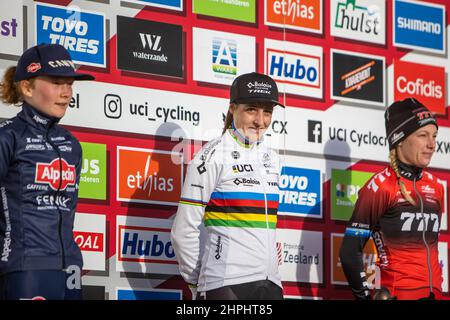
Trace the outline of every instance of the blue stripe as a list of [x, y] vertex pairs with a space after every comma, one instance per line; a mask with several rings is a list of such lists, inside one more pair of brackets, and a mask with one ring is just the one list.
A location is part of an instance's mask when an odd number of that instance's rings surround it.
[[371, 236], [371, 231], [366, 229], [350, 228], [346, 228], [345, 235], [352, 236], [367, 238]]
[[[254, 200], [265, 200], [264, 194], [263, 193], [241, 192], [213, 192], [211, 195], [211, 199], [233, 199]], [[277, 194], [266, 194], [267, 201], [279, 201], [279, 195]]]

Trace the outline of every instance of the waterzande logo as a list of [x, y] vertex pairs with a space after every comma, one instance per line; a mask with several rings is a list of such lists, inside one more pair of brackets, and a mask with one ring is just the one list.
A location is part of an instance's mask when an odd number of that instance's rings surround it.
[[235, 40], [229, 39], [214, 38], [212, 44], [212, 67], [214, 72], [218, 73], [222, 73], [232, 75], [237, 75], [237, 44]]
[[322, 122], [320, 121], [308, 120], [308, 142], [318, 143], [322, 143]]
[[36, 4], [36, 43], [56, 43], [64, 46], [69, 52], [74, 62], [93, 66], [104, 67], [106, 64], [105, 51], [105, 19], [104, 15], [96, 13], [84, 11], [78, 11], [70, 8], [51, 5], [46, 5]]
[[394, 101], [401, 100], [412, 97], [415, 98], [425, 105], [433, 112], [441, 114], [445, 114], [446, 110], [445, 85], [446, 73], [444, 67], [440, 67], [402, 61], [398, 60], [394, 62]]
[[117, 200], [122, 201], [161, 204], [177, 206], [181, 190], [183, 172], [182, 159], [182, 154], [173, 152], [146, 149], [122, 147], [117, 147]]
[[119, 69], [145, 73], [176, 77], [183, 77], [183, 63], [182, 28], [181, 26], [152, 21], [132, 18], [121, 16], [117, 16], [117, 64]]
[[445, 5], [426, 3], [422, 1], [394, 0], [393, 4], [394, 10], [393, 18], [394, 44], [395, 46], [443, 54], [445, 53], [445, 32], [446, 28], [445, 21]]
[[306, 169], [290, 167], [283, 167], [282, 170], [279, 182], [280, 192], [280, 204], [278, 210], [279, 214], [283, 214], [297, 216], [303, 216], [321, 218], [322, 215], [321, 210], [321, 175], [320, 170]]
[[332, 78], [331, 93], [333, 99], [356, 102], [364, 102], [385, 107], [385, 61], [383, 56], [372, 56], [361, 54], [356, 55], [350, 52], [341, 51], [331, 49], [332, 61], [331, 66]]
[[[284, 91], [288, 93], [297, 94], [318, 98], [322, 98], [322, 48], [288, 42], [283, 42], [269, 39], [265, 39], [265, 67], [266, 73], [279, 83], [279, 91]], [[284, 51], [279, 48], [286, 48]]]
[[20, 55], [23, 51], [23, 3], [20, 1], [1, 1], [0, 4], [0, 53], [5, 54], [16, 55]]
[[52, 162], [48, 163], [36, 163], [35, 182], [38, 183], [47, 184], [54, 190], [65, 190], [67, 186], [74, 186], [76, 182], [75, 165], [69, 165], [65, 159], [56, 158]]
[[318, 33], [322, 33], [322, 0], [265, 0], [265, 24], [267, 25], [304, 31]]
[[385, 31], [386, 27], [385, 12], [385, 8], [386, 4], [384, 0], [331, 0], [331, 35], [351, 39], [381, 44], [385, 44]]

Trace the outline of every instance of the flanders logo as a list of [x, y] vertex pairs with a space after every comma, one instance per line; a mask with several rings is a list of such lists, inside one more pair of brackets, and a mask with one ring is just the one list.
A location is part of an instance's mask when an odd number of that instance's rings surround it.
[[75, 177], [75, 165], [69, 165], [65, 159], [56, 158], [50, 163], [37, 163], [36, 168], [35, 182], [44, 184], [48, 184], [53, 190], [65, 190], [68, 185], [74, 186], [76, 182]]
[[181, 164], [183, 163], [182, 154], [173, 152], [146, 149], [122, 147], [119, 146], [117, 150], [117, 200], [131, 202], [150, 203], [168, 205], [178, 205], [178, 201], [180, 196], [182, 183], [183, 169]]

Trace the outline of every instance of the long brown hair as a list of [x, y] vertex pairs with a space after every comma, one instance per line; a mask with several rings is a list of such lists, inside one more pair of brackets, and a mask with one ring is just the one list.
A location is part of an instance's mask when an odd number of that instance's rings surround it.
[[395, 148], [391, 150], [389, 155], [391, 167], [396, 175], [398, 184], [399, 184], [400, 190], [404, 198], [410, 203], [416, 207], [416, 203], [409, 193], [407, 192], [406, 187], [404, 183], [401, 179], [397, 161], [397, 152]]
[[[20, 82], [15, 82], [14, 77], [16, 70], [16, 66], [10, 66], [5, 72], [2, 80], [0, 83], [0, 99], [3, 103], [8, 104], [17, 105], [23, 102], [23, 95], [21, 89]], [[34, 77], [26, 81], [29, 81], [32, 87], [34, 83]]]
[[[224, 126], [222, 133], [223, 135], [226, 131], [226, 130], [232, 127], [233, 115], [230, 111], [229, 109], [228, 111], [225, 119]], [[230, 104], [230, 108], [231, 106], [235, 111], [237, 106], [235, 103], [234, 103]]]

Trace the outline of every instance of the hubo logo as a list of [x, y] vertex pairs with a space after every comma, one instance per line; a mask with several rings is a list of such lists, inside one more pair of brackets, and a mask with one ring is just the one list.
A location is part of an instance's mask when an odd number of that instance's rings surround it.
[[103, 67], [106, 65], [105, 51], [105, 19], [104, 15], [86, 11], [82, 11], [77, 7], [63, 7], [51, 5], [46, 5], [36, 4], [36, 43], [56, 43], [62, 45], [69, 51], [73, 61], [82, 64]]
[[322, 33], [322, 0], [310, 0], [306, 1], [294, 0], [265, 0], [265, 24], [278, 27], [317, 33]]
[[75, 172], [75, 165], [69, 165], [65, 159], [61, 158], [62, 159], [57, 158], [49, 163], [36, 163], [35, 182], [44, 184], [48, 184], [53, 190], [65, 190], [67, 186], [71, 185], [71, 186], [75, 185], [76, 181]]
[[385, 44], [385, 0], [332, 0], [331, 9], [332, 9], [331, 16], [331, 34], [335, 36], [374, 43]]
[[173, 152], [146, 149], [122, 147], [120, 145], [117, 149], [117, 200], [122, 201], [160, 204], [169, 205], [177, 205], [181, 190], [183, 171], [182, 160], [182, 154]]
[[183, 77], [183, 51], [182, 30], [181, 26], [158, 22], [121, 16], [117, 16], [117, 65], [119, 69], [138, 72], [176, 77]]
[[117, 271], [164, 274], [179, 274], [178, 267], [170, 236], [172, 221], [164, 219], [158, 219], [124, 216], [117, 215], [116, 222], [117, 258], [116, 265]]
[[425, 105], [429, 107], [432, 112], [441, 114], [445, 114], [446, 110], [446, 100], [445, 96], [446, 82], [446, 72], [444, 67], [433, 66], [403, 61], [394, 61], [394, 81], [395, 85], [394, 90], [394, 100], [401, 100], [412, 97], [415, 98]]
[[320, 121], [308, 120], [308, 142], [318, 143], [322, 143], [322, 122]]
[[351, 215], [358, 196], [359, 191], [372, 176], [373, 173], [356, 171], [332, 169], [331, 178], [332, 219], [339, 220], [348, 220]]
[[323, 93], [322, 86], [322, 49], [323, 48], [290, 42], [265, 39], [265, 72], [277, 82], [283, 84], [278, 86], [280, 91], [283, 92], [318, 98], [322, 98]]
[[331, 64], [332, 76], [331, 93], [333, 99], [355, 102], [366, 102], [366, 103], [385, 107], [385, 58], [382, 56], [376, 56], [350, 52], [332, 49], [331, 52]]
[[79, 191], [79, 197], [82, 198], [105, 200], [106, 198], [106, 145], [93, 143], [81, 142], [83, 158], [83, 161], [81, 173]]
[[161, 47], [160, 44], [161, 40], [161, 36], [157, 35], [153, 35], [149, 34], [139, 33], [139, 35], [141, 39], [142, 46], [145, 50], [147, 48], [154, 51], [161, 51]]
[[291, 167], [282, 167], [281, 176], [279, 181], [280, 197], [280, 204], [278, 210], [279, 214], [283, 214], [296, 216], [321, 217], [321, 175], [320, 170], [307, 169]]
[[431, 52], [441, 54], [445, 54], [446, 49], [445, 46], [445, 31], [447, 28], [445, 22], [445, 5], [427, 3], [424, 1], [394, 0], [393, 27], [394, 34], [393, 39], [395, 46]]
[[214, 72], [227, 74], [232, 75], [237, 75], [237, 42], [231, 39], [213, 38], [212, 45], [212, 67]]

